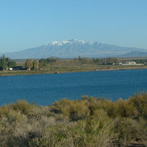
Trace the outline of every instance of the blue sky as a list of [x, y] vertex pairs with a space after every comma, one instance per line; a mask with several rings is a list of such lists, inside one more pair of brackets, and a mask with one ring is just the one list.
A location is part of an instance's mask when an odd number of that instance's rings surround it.
[[145, 48], [147, 49], [147, 0], [0, 0], [0, 53], [21, 50], [38, 46], [49, 43], [52, 41], [58, 40], [60, 41], [65, 40], [76, 39], [88, 41], [96, 41], [123, 46]]

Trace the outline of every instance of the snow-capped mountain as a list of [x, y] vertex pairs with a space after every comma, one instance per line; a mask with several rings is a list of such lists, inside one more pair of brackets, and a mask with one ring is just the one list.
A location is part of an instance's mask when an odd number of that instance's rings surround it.
[[54, 41], [49, 44], [49, 46], [56, 46], [54, 45], [58, 46], [61, 46], [67, 44], [71, 44], [69, 45], [74, 44], [85, 44], [86, 42], [82, 40], [72, 39], [73, 40], [63, 41]]
[[62, 58], [74, 58], [79, 56], [84, 57], [93, 57], [97, 58], [108, 57], [116, 57], [122, 55], [126, 55], [131, 52], [138, 52], [136, 51], [147, 53], [147, 50], [143, 49], [136, 48], [132, 47], [122, 47], [114, 45], [110, 45], [105, 43], [89, 41], [78, 40], [76, 39], [71, 39], [73, 40], [63, 41], [54, 41], [48, 44], [37, 47], [16, 52], [4, 53], [8, 58], [9, 57], [13, 59], [18, 59], [39, 58], [57, 57]]

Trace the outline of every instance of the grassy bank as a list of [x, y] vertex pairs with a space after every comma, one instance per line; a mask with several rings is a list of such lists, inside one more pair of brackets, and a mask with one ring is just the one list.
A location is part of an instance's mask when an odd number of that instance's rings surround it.
[[114, 65], [116, 66], [110, 65], [94, 65], [90, 64], [92, 65], [86, 64], [80, 65], [70, 64], [62, 65], [62, 66], [58, 64], [55, 64], [51, 66], [49, 65], [48, 65], [43, 68], [39, 70], [25, 70], [9, 71], [0, 71], [0, 76], [4, 76], [17, 75], [26, 75], [41, 74], [58, 73], [75, 72], [79, 72], [94, 71], [99, 70], [97, 71], [113, 70], [120, 70], [137, 69], [147, 69], [147, 65], [139, 66], [128, 66]]
[[0, 107], [0, 146], [31, 147], [37, 146], [38, 147], [54, 146], [73, 147], [95, 147], [118, 146], [133, 146], [137, 145], [142, 146], [147, 146], [147, 94], [133, 96], [126, 100], [119, 99], [118, 101], [114, 102], [105, 99], [83, 96], [81, 100], [71, 100], [65, 99], [56, 102], [49, 106], [40, 106], [33, 104], [29, 104], [25, 101], [19, 101], [15, 104], [7, 105]]

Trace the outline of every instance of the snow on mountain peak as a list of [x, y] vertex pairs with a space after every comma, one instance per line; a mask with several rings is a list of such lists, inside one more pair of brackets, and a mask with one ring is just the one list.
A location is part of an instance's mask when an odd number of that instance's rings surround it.
[[62, 41], [63, 44], [65, 44], [69, 43], [69, 41]]
[[54, 45], [61, 46], [62, 44], [62, 42], [58, 41], [54, 41], [50, 43], [50, 45]]
[[82, 40], [74, 39], [70, 39], [72, 40], [68, 40], [73, 43], [80, 43], [85, 44], [86, 42]]
[[61, 41], [53, 41], [48, 45], [52, 46], [56, 45], [57, 46], [61, 46], [67, 44], [75, 44], [73, 43], [81, 44], [85, 44], [86, 42], [82, 40], [72, 39], [73, 40]]

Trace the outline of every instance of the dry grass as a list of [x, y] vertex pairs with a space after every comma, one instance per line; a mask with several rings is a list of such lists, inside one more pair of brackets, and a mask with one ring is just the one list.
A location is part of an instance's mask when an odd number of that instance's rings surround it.
[[133, 96], [127, 100], [123, 100], [121, 99], [115, 102], [109, 100], [98, 98], [83, 96], [81, 100], [71, 100], [65, 99], [56, 102], [50, 106], [44, 106], [44, 107], [32, 104], [29, 104], [25, 101], [19, 101], [15, 104], [10, 104], [8, 107], [7, 105], [0, 107], [0, 146], [8, 146], [24, 147], [28, 146], [32, 147], [36, 146], [40, 147], [53, 146], [57, 147], [59, 146], [64, 147], [68, 146], [73, 147], [95, 147], [122, 146], [128, 146], [131, 144], [140, 144], [140, 146], [147, 146], [147, 94]]

